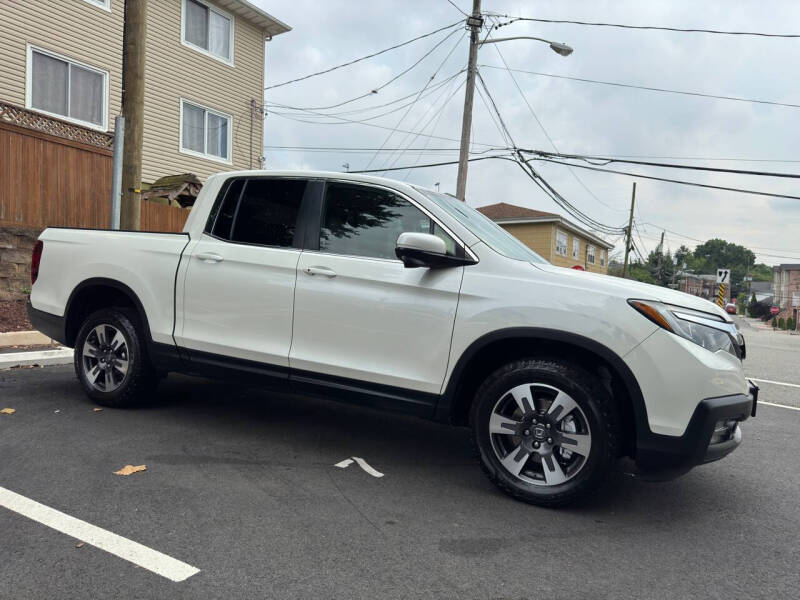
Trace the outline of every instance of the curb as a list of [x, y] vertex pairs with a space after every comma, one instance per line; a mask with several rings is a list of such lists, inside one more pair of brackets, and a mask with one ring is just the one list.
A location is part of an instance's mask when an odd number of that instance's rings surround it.
[[0, 347], [19, 346], [24, 346], [47, 345], [53, 343], [51, 339], [38, 331], [18, 331], [10, 332], [0, 333]]
[[0, 354], [0, 370], [7, 370], [15, 367], [28, 366], [50, 366], [71, 364], [73, 361], [73, 350], [68, 348], [61, 349], [29, 352], [23, 352]]

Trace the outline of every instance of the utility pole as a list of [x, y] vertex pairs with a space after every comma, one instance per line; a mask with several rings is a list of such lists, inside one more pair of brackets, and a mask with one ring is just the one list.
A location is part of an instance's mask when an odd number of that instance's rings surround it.
[[123, 69], [122, 111], [125, 121], [125, 134], [123, 152], [122, 183], [122, 199], [120, 224], [122, 229], [139, 230], [141, 219], [141, 170], [142, 154], [145, 57], [147, 0], [125, 0], [123, 42]]
[[636, 189], [636, 183], [634, 180], [632, 195], [629, 222], [626, 232], [626, 243], [623, 270], [623, 279], [628, 276], [629, 253], [632, 246], [632, 230], [634, 210]]
[[658, 252], [657, 274], [657, 278], [660, 284], [664, 283], [663, 282], [663, 247], [665, 231], [662, 231], [660, 243], [658, 248], [659, 254]]
[[464, 103], [457, 182], [456, 196], [460, 201], [465, 201], [470, 140], [472, 121], [472, 115], [476, 73], [477, 69], [477, 57], [479, 45], [479, 35], [483, 20], [481, 13], [481, 0], [473, 0], [472, 14], [467, 18], [467, 24], [470, 30], [470, 43], [466, 85]]

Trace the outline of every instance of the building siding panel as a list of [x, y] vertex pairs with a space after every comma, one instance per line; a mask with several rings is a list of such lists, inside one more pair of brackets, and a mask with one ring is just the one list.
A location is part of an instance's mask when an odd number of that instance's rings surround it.
[[109, 130], [113, 130], [113, 118], [121, 109], [121, 80], [123, 13], [123, 0], [111, 0], [111, 13], [81, 0], [0, 0], [0, 99], [21, 106], [25, 106], [27, 45], [30, 44], [109, 72], [109, 85], [108, 120]]
[[[217, 171], [249, 168], [252, 148], [253, 168], [258, 166], [257, 157], [261, 154], [263, 119], [253, 118], [253, 144], [250, 146], [250, 104], [253, 99], [260, 105], [263, 98], [262, 84], [265, 46], [263, 35], [257, 28], [238, 17], [234, 17], [234, 63], [233, 67], [181, 44], [181, 0], [161, 0], [149, 5], [146, 65], [145, 109], [142, 176], [144, 181], [151, 182], [162, 176], [180, 173], [194, 173], [202, 179]], [[180, 97], [233, 116], [232, 165], [179, 152], [180, 126]]]

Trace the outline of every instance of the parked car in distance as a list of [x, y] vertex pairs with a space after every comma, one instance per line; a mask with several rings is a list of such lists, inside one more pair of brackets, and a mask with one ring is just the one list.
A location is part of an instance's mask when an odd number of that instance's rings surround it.
[[371, 405], [471, 428], [478, 463], [499, 488], [520, 500], [555, 507], [588, 495], [607, 479], [617, 459], [629, 456], [643, 476], [666, 479], [727, 455], [741, 443], [741, 422], [754, 415], [758, 389], [743, 376], [744, 341], [728, 314], [705, 300], [666, 288], [552, 266], [483, 215], [450, 196], [398, 181], [344, 173], [245, 171], [213, 175], [207, 180], [181, 234], [47, 228], [34, 251], [29, 315], [34, 327], [75, 350], [75, 371], [87, 394], [102, 406], [127, 407], [151, 396], [160, 376], [173, 371], [256, 382], [265, 388]]
[[734, 303], [730, 302], [725, 305], [724, 309], [726, 313], [731, 314], [737, 314], [737, 305]]

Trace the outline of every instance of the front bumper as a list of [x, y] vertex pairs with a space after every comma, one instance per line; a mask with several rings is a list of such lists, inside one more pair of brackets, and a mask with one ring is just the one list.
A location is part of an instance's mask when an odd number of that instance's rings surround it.
[[645, 477], [655, 479], [669, 479], [685, 473], [695, 466], [718, 460], [735, 450], [741, 442], [741, 431], [738, 424], [756, 414], [759, 387], [749, 381], [749, 393], [705, 399], [698, 404], [683, 435], [679, 437], [654, 434], [650, 433], [639, 438], [636, 451], [635, 461], [638, 472]]

